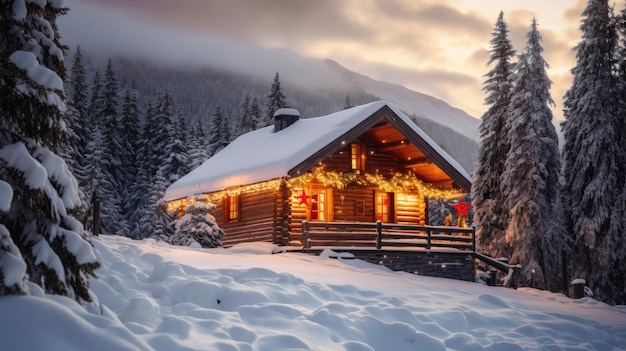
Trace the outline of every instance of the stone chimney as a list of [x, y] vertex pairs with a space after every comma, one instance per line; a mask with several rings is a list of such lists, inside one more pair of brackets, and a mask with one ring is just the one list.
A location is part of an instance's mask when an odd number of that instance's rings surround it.
[[278, 132], [286, 128], [297, 121], [300, 117], [300, 114], [298, 110], [290, 108], [282, 108], [277, 110], [274, 114], [274, 132]]

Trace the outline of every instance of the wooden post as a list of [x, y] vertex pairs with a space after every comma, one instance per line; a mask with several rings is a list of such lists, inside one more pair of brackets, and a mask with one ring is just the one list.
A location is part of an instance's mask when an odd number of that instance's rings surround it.
[[427, 230], [427, 250], [430, 250], [431, 248], [431, 231], [429, 227]]
[[585, 296], [584, 291], [584, 289], [586, 281], [583, 279], [574, 279], [572, 282], [573, 290], [573, 294], [572, 298], [575, 299], [579, 299]]
[[382, 223], [379, 219], [376, 223], [376, 229], [377, 233], [376, 242], [376, 247], [377, 249], [381, 249], [382, 245]]
[[291, 222], [292, 219], [291, 214], [291, 210], [290, 191], [285, 180], [282, 179], [277, 197], [277, 203], [280, 203], [280, 212], [278, 215], [279, 222], [277, 226], [274, 230], [274, 242], [283, 245], [289, 245], [291, 238], [292, 231]]
[[568, 283], [569, 277], [567, 261], [566, 251], [562, 249], [561, 252], [561, 256], [562, 276], [563, 292], [567, 294], [568, 290]]
[[97, 236], [99, 235], [100, 225], [100, 201], [97, 196], [97, 191], [94, 191], [93, 198], [92, 196], [93, 210], [93, 232], [92, 230], [93, 235]]
[[307, 220], [303, 220], [302, 223], [302, 233], [303, 247], [306, 249], [310, 248], [309, 236], [310, 228], [309, 223]]
[[490, 278], [488, 282], [488, 286], [496, 286], [497, 280], [497, 269], [493, 268], [489, 268], [489, 276]]
[[472, 226], [472, 251], [475, 252], [476, 252], [476, 227], [474, 226]]

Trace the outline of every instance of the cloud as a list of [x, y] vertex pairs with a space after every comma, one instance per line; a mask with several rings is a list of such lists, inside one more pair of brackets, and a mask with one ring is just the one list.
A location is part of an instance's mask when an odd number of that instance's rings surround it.
[[431, 28], [435, 28], [439, 31], [450, 32], [456, 32], [462, 35], [481, 35], [490, 30], [490, 26], [481, 15], [479, 16], [474, 13], [464, 13], [452, 7], [438, 3], [434, 4], [430, 4], [425, 1], [404, 1], [397, 0], [393, 1], [380, 1], [377, 3], [383, 16], [397, 20], [414, 22], [424, 30]]
[[[94, 12], [94, 6], [74, 0], [66, 0], [67, 5], [71, 10], [69, 14], [60, 18], [58, 22], [63, 43], [74, 47], [78, 45], [87, 53], [101, 57], [124, 56], [150, 60], [155, 63], [175, 64], [179, 66], [190, 66], [206, 65], [241, 73], [253, 74], [270, 81], [275, 72], [280, 72], [282, 76], [294, 84], [327, 85], [331, 78], [332, 71], [318, 62], [300, 56], [286, 50], [277, 50], [235, 40], [222, 36], [209, 36], [184, 28], [161, 25], [157, 27], [153, 19], [147, 21], [135, 17], [132, 12], [122, 12], [114, 8], [99, 7]], [[308, 66], [307, 70], [301, 69]]]
[[303, 1], [299, 0], [243, 0], [213, 1], [179, 0], [175, 2], [167, 0], [81, 0], [86, 3], [136, 13], [151, 20], [156, 26], [167, 22], [172, 26], [187, 28], [210, 35], [224, 35], [242, 40], [257, 42], [266, 42], [279, 39], [285, 45], [298, 40], [305, 40], [315, 37], [323, 37], [339, 39], [361, 39], [372, 34], [367, 27], [350, 20], [345, 15], [345, 2], [330, 0]]
[[[313, 64], [308, 72], [300, 72], [303, 58], [276, 52], [275, 48], [281, 48], [305, 57], [329, 58], [350, 69], [381, 80], [402, 85], [442, 99], [478, 117], [484, 110], [482, 88], [483, 75], [490, 69], [486, 66], [491, 35], [500, 9], [504, 7], [505, 19], [509, 25], [510, 37], [518, 52], [524, 48], [532, 17], [536, 15], [544, 38], [544, 57], [552, 67], [550, 76], [567, 75], [574, 62], [571, 49], [581, 37], [577, 30], [586, 0], [567, 0], [567, 6], [543, 0], [527, 0], [524, 5], [496, 0], [482, 0], [478, 3], [449, 0], [220, 0], [64, 0], [72, 10], [64, 21], [62, 35], [88, 49], [109, 55], [132, 54], [161, 61], [188, 64], [209, 64], [237, 71], [261, 73], [266, 77], [279, 70], [282, 77], [295, 76], [304, 81], [323, 83], [330, 71], [314, 68], [321, 66]], [[564, 91], [560, 77], [555, 80], [555, 91]], [[543, 10], [535, 14], [532, 8]]]

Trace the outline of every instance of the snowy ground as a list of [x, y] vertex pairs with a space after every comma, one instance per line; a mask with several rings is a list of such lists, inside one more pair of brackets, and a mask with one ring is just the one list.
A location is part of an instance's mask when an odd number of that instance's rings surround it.
[[121, 237], [101, 236], [93, 239], [104, 266], [97, 271], [99, 279], [91, 282], [100, 304], [90, 307], [102, 313], [87, 312], [71, 300], [60, 297], [0, 297], [0, 342], [3, 350], [349, 350], [626, 350], [626, 306], [612, 307], [589, 298], [572, 300], [560, 295], [529, 289], [515, 290], [483, 286], [479, 284], [395, 272], [357, 260], [335, 259], [291, 253], [271, 254], [274, 247], [269, 244], [251, 244], [228, 249], [207, 250], [173, 247], [152, 240], [136, 241]]

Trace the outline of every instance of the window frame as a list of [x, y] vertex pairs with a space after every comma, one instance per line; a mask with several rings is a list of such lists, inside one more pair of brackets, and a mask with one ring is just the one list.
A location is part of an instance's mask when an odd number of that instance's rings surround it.
[[[375, 192], [375, 197], [374, 201], [375, 205], [374, 217], [375, 221], [379, 220], [384, 223], [395, 223], [394, 208], [394, 193], [390, 192]], [[378, 201], [386, 196], [387, 200], [387, 204], [382, 204]], [[385, 221], [385, 214], [387, 217]], [[379, 218], [382, 216], [384, 218]]]
[[240, 220], [241, 216], [241, 198], [238, 194], [236, 195], [227, 195], [224, 199], [224, 222], [227, 223], [236, 222]]

